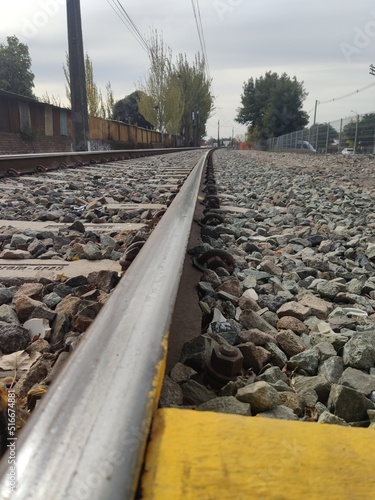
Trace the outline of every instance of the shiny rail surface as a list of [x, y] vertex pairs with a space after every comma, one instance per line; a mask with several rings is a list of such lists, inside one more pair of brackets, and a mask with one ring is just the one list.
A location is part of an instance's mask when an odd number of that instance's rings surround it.
[[120, 150], [80, 152], [63, 152], [39, 154], [17, 155], [0, 155], [0, 177], [11, 176], [17, 176], [23, 174], [37, 172], [45, 172], [65, 168], [69, 168], [98, 163], [105, 163], [111, 161], [119, 161], [123, 160], [163, 154], [187, 151], [198, 148], [164, 148], [160, 149], [154, 149]]
[[0, 498], [72, 500], [85, 499], [131, 499], [136, 490], [152, 414], [157, 403], [163, 376], [169, 326], [176, 296], [203, 170], [210, 153], [206, 151], [193, 169], [179, 193], [131, 266], [127, 271], [78, 348], [55, 381], [52, 388], [32, 415], [22, 432], [17, 444], [17, 491], [11, 495], [5, 482], [9, 466], [5, 454], [0, 466], [1, 483]]

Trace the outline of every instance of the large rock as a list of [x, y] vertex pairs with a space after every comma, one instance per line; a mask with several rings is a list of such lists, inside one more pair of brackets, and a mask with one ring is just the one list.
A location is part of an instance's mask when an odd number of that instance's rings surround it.
[[301, 340], [295, 333], [290, 330], [285, 330], [280, 332], [276, 335], [276, 339], [281, 349], [290, 357], [294, 356], [304, 351], [306, 348], [305, 344]]
[[267, 333], [271, 335], [277, 335], [277, 330], [260, 316], [260, 315], [253, 311], [249, 310], [244, 310], [239, 317], [239, 321], [244, 328], [248, 330], [253, 329], [257, 329], [263, 332]]
[[183, 345], [181, 355], [181, 362], [187, 365], [197, 371], [203, 370], [206, 364], [210, 360], [213, 349], [218, 343], [214, 339], [207, 335], [203, 334], [188, 341]]
[[1, 321], [0, 322], [0, 349], [3, 354], [9, 354], [26, 349], [30, 341], [29, 331], [17, 325], [11, 324]]
[[333, 384], [337, 384], [342, 374], [344, 369], [344, 365], [343, 360], [340, 356], [332, 356], [324, 361], [319, 367], [318, 370], [319, 374], [323, 375], [329, 382]]
[[269, 410], [280, 404], [280, 397], [278, 392], [271, 386], [263, 381], [259, 381], [239, 389], [235, 397], [240, 401], [250, 404], [253, 414]]
[[239, 332], [236, 339], [236, 343], [244, 343], [251, 342], [258, 346], [265, 346], [267, 342], [275, 343], [276, 341], [275, 336], [265, 333], [255, 328], [250, 330], [243, 330]]
[[191, 404], [199, 405], [210, 400], [215, 398], [216, 394], [194, 380], [190, 380], [182, 384], [181, 388], [184, 396], [184, 400]]
[[288, 362], [288, 366], [292, 369], [301, 369], [307, 374], [312, 376], [317, 374], [317, 372], [319, 361], [319, 354], [317, 350], [313, 348], [314, 349], [309, 349], [302, 352], [290, 358]]
[[320, 402], [325, 403], [327, 400], [331, 389], [331, 385], [323, 375], [313, 376], [315, 377], [297, 376], [295, 378], [295, 388], [298, 394], [303, 396], [305, 392], [311, 390], [315, 391], [318, 397]]
[[344, 346], [343, 356], [344, 364], [351, 367], [359, 369], [368, 369], [374, 366], [375, 362], [375, 331], [367, 331], [362, 333], [358, 333], [351, 338]]
[[343, 373], [337, 384], [350, 387], [363, 394], [367, 396], [373, 391], [375, 391], [375, 376], [370, 375], [362, 372], [362, 371], [349, 367], [343, 372]]
[[183, 393], [178, 383], [172, 380], [169, 376], [165, 376], [164, 379], [159, 401], [159, 407], [169, 407], [178, 406], [183, 404]]
[[241, 352], [243, 356], [243, 364], [246, 369], [252, 368], [257, 374], [271, 359], [271, 353], [261, 346], [256, 346], [253, 342], [249, 342], [245, 344], [239, 344], [237, 347]]
[[291, 408], [286, 407], [282, 405], [279, 405], [267, 411], [263, 412], [257, 414], [257, 417], [272, 418], [276, 419], [289, 420], [298, 420], [297, 416]]
[[375, 405], [361, 393], [351, 388], [340, 385], [332, 385], [327, 405], [330, 412], [348, 422], [358, 422], [368, 420], [367, 409], [375, 409]]
[[299, 302], [302, 305], [311, 309], [313, 315], [314, 315], [318, 318], [323, 320], [327, 318], [330, 313], [333, 309], [333, 305], [331, 303], [324, 300], [312, 294], [308, 293], [309, 294], [305, 294]]
[[250, 404], [241, 402], [233, 396], [229, 396], [227, 397], [218, 397], [210, 400], [198, 406], [196, 409], [202, 411], [212, 411], [220, 413], [234, 414], [241, 415], [251, 415], [251, 408]]
[[298, 335], [302, 335], [304, 333], [308, 334], [309, 333], [309, 329], [307, 325], [300, 320], [292, 316], [283, 316], [278, 320], [277, 324], [277, 328], [280, 330], [291, 330]]
[[280, 404], [286, 407], [291, 408], [298, 417], [304, 417], [304, 411], [306, 404], [302, 397], [295, 393], [290, 391], [284, 392], [279, 392], [280, 396]]
[[313, 313], [310, 308], [303, 305], [295, 301], [291, 301], [284, 304], [277, 310], [277, 313], [280, 318], [284, 316], [291, 316], [303, 321]]

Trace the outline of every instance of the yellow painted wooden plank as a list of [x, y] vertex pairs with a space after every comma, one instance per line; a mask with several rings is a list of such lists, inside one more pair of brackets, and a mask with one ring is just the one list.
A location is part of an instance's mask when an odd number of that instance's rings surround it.
[[151, 439], [148, 447], [142, 484], [142, 499], [165, 500], [261, 500], [292, 500], [296, 499], [363, 500], [375, 499], [375, 434], [373, 430], [342, 427], [334, 425], [249, 417], [190, 410], [162, 409], [157, 411], [153, 424]]

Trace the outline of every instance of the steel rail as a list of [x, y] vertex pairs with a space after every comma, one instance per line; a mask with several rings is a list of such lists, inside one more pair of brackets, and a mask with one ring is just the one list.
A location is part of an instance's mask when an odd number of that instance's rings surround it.
[[78, 152], [62, 152], [21, 155], [0, 155], [0, 177], [9, 175], [14, 176], [37, 171], [41, 172], [90, 164], [91, 163], [102, 163], [155, 155], [187, 151], [198, 148], [163, 148], [159, 149], [143, 149], [121, 150]]
[[16, 449], [17, 484], [16, 491], [10, 494], [7, 484], [8, 462], [5, 454], [0, 465], [0, 495], [2, 499], [104, 500], [131, 499], [135, 494], [145, 446], [153, 411], [157, 403], [164, 370], [169, 326], [177, 292], [203, 169], [210, 153], [206, 151], [191, 172], [181, 190], [131, 266], [126, 272], [111, 297], [87, 332], [77, 351], [73, 352], [67, 364], [20, 434]]

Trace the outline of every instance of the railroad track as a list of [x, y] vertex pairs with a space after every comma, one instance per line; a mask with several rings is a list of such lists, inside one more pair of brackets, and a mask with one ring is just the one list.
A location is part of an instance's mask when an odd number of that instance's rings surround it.
[[[170, 156], [161, 165], [151, 159], [127, 163], [118, 158], [102, 164], [75, 165], [74, 174], [88, 177], [69, 181], [69, 187], [99, 181], [110, 193], [95, 192], [84, 200], [65, 192], [65, 203], [72, 205], [71, 214], [59, 214], [59, 203], [48, 201], [48, 190], [66, 180], [66, 173], [40, 169], [32, 182], [33, 194], [51, 210], [34, 212], [49, 232], [58, 231], [61, 238], [71, 237], [73, 252], [63, 254], [82, 266], [82, 255], [91, 256], [92, 243], [108, 255], [98, 242], [116, 240], [112, 262], [105, 272], [124, 273], [119, 283], [111, 282], [94, 322], [77, 318], [74, 325], [91, 326], [82, 336], [55, 337], [53, 359], [74, 350], [39, 402], [38, 397], [47, 389], [40, 380], [32, 388], [26, 403], [36, 407], [16, 442], [17, 489], [11, 494], [9, 479], [11, 448], [1, 462], [1, 498], [106, 499], [155, 498], [159, 499], [192, 498], [300, 498], [310, 494], [310, 498], [370, 498], [374, 486], [365, 450], [375, 451], [366, 430], [252, 417], [275, 410], [273, 417], [317, 421], [321, 400], [301, 405], [297, 370], [304, 371], [283, 342], [284, 327], [278, 327], [273, 305], [261, 308], [252, 288], [259, 279], [261, 292], [269, 294], [271, 284], [280, 290], [279, 271], [259, 255], [263, 251], [290, 272], [291, 255], [282, 248], [287, 245], [301, 245], [288, 218], [282, 230], [271, 225], [271, 235], [265, 229], [266, 214], [281, 220], [272, 203], [256, 206], [257, 194], [243, 188], [226, 166], [228, 152], [194, 152]], [[63, 285], [78, 275], [58, 258], [49, 274], [43, 277], [30, 267], [26, 281], [50, 285], [57, 273]], [[89, 261], [99, 267], [85, 273], [92, 278], [80, 281], [76, 295], [86, 300], [104, 295], [94, 287], [96, 275], [106, 259]], [[266, 406], [238, 395], [243, 388], [267, 386]], [[330, 328], [361, 325], [361, 309], [351, 306], [353, 317]], [[283, 403], [271, 388], [276, 371], [281, 373]], [[8, 191], [20, 190], [23, 177], [2, 179]], [[370, 421], [360, 421], [366, 410], [363, 406], [354, 425], [369, 426]], [[364, 272], [371, 277], [372, 263], [363, 258]], [[214, 413], [208, 401], [217, 400], [222, 413]], [[359, 307], [370, 312], [373, 304], [362, 300]], [[322, 302], [316, 301], [314, 314], [322, 315]], [[332, 356], [327, 346], [321, 347], [322, 358]], [[82, 228], [75, 218], [80, 211], [85, 218]], [[347, 482], [347, 470], [355, 477], [354, 486]], [[340, 459], [346, 468], [334, 468], [332, 462]], [[87, 235], [89, 241], [79, 241], [76, 231]], [[331, 407], [333, 422], [339, 423], [339, 415]], [[103, 238], [95, 234], [95, 227], [105, 229]], [[298, 227], [299, 235], [307, 235], [306, 226]], [[20, 220], [8, 223], [23, 228]], [[255, 181], [260, 172], [250, 171]], [[283, 198], [273, 203], [283, 207]], [[236, 452], [239, 442], [244, 451]], [[314, 398], [312, 391], [303, 397]]]
[[[126, 274], [90, 329], [90, 334], [81, 346], [55, 384], [56, 391], [50, 389], [43, 399], [43, 405], [47, 411], [37, 408], [25, 431], [25, 444], [20, 440], [17, 444], [18, 495], [28, 497], [31, 491], [39, 490], [34, 498], [67, 498], [69, 486], [62, 486], [68, 476], [74, 476], [78, 466], [83, 471], [82, 453], [88, 457], [98, 456], [97, 465], [87, 464], [87, 470], [82, 474], [94, 474], [97, 479], [103, 463], [97, 454], [100, 448], [107, 455], [109, 442], [114, 458], [118, 455], [115, 449], [121, 440], [125, 447], [130, 447], [124, 464], [130, 475], [124, 484], [123, 472], [118, 468], [111, 481], [104, 480], [105, 491], [98, 496], [110, 498], [114, 491], [130, 491], [134, 486], [134, 479], [140, 463], [142, 447], [133, 452], [133, 446], [145, 441], [153, 404], [157, 404], [157, 390], [151, 400], [149, 394], [157, 375], [161, 372], [167, 332], [188, 235], [206, 153], [198, 152], [187, 154], [184, 165], [178, 155], [162, 157], [158, 164], [118, 159], [104, 164], [76, 165], [75, 171], [54, 172], [46, 168], [34, 177], [7, 178], [3, 180], [4, 191], [12, 200], [12, 190], [27, 191], [28, 184], [41, 195], [46, 195], [51, 187], [75, 183], [89, 191], [94, 189], [99, 180], [113, 179], [128, 190], [130, 203], [121, 204], [111, 199], [104, 199], [105, 193], [96, 192], [96, 197], [101, 197], [100, 212], [111, 213], [116, 222], [125, 212], [127, 223], [109, 222], [102, 219], [100, 224], [90, 224], [85, 220], [86, 230], [123, 234], [128, 243], [121, 262]], [[105, 260], [88, 261], [74, 258], [70, 263], [60, 260], [38, 260], [38, 266], [26, 259], [1, 260], [3, 273], [8, 272], [10, 281], [19, 277], [27, 281], [35, 281], [41, 276], [46, 280], [58, 275], [69, 279], [82, 272], [85, 261], [89, 272], [105, 269], [112, 273], [122, 271], [118, 262]], [[39, 487], [28, 485], [27, 475], [33, 483], [36, 478], [31, 472], [30, 464], [24, 469], [22, 464], [28, 455], [30, 443], [37, 439], [39, 451], [41, 442], [45, 442], [48, 434], [48, 449], [57, 451], [52, 455], [32, 452], [35, 469], [42, 467], [52, 472], [54, 486], [43, 480]], [[69, 459], [68, 471], [63, 472], [61, 446], [65, 440], [62, 436], [63, 428], [72, 445], [76, 439], [70, 431], [76, 424], [81, 436], [81, 444], [74, 446], [76, 459]], [[47, 219], [41, 215], [42, 222], [26, 223], [17, 219], [13, 226], [23, 229], [28, 226], [40, 233], [44, 231], [59, 231], [72, 225], [49, 219], [47, 210]], [[70, 191], [64, 194], [73, 204], [70, 212], [87, 212], [86, 207], [71, 192], [74, 186], [70, 186]], [[119, 417], [118, 425], [105, 431], [100, 423], [108, 421], [109, 415]], [[179, 195], [180, 201], [163, 214], [187, 176], [187, 180]], [[145, 333], [152, 336], [153, 349], [142, 349]], [[138, 271], [131, 262], [146, 239], [150, 239], [138, 257]], [[99, 406], [95, 392], [106, 387]], [[152, 203], [141, 203], [145, 193], [151, 193]], [[107, 457], [109, 466], [120, 459]], [[202, 157], [194, 171], [188, 176], [199, 157]], [[143, 397], [135, 394], [141, 386], [144, 393]], [[159, 230], [151, 234], [150, 223]], [[54, 342], [54, 348], [63, 348], [63, 344]], [[99, 423], [96, 433], [93, 428], [93, 421]], [[143, 182], [143, 192], [139, 191], [138, 182]], [[76, 263], [81, 269], [69, 269]], [[80, 487], [81, 478], [72, 491]], [[140, 212], [148, 218], [139, 218]]]

